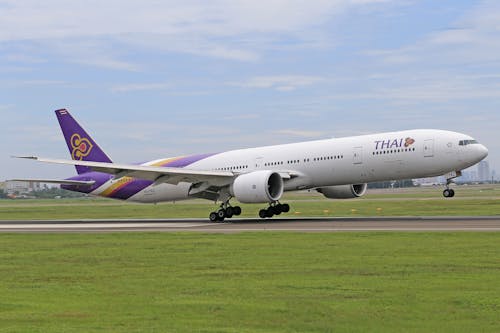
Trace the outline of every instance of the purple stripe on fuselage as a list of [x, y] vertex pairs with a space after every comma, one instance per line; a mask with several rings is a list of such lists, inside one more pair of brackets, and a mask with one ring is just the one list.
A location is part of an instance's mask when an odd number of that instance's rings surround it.
[[134, 179], [133, 181], [126, 185], [109, 196], [110, 198], [126, 200], [127, 199], [143, 190], [149, 186], [153, 184], [153, 182], [148, 180], [138, 179]]
[[212, 154], [203, 154], [187, 156], [161, 165], [161, 166], [168, 167], [175, 167], [182, 168], [192, 164], [209, 157], [216, 155], [215, 153], [210, 153]]
[[[90, 193], [98, 188], [111, 179], [114, 176], [104, 173], [94, 172], [88, 172], [68, 179], [72, 180], [82, 180], [86, 181], [95, 179], [96, 183], [90, 187], [83, 186], [65, 185], [61, 186], [62, 188], [83, 193]], [[111, 198], [126, 200], [153, 184], [151, 180], [135, 179], [134, 180], [122, 188], [113, 193], [110, 197]], [[203, 154], [187, 156], [175, 161], [161, 165], [165, 167], [183, 168], [206, 158], [217, 155], [213, 153], [211, 154]]]

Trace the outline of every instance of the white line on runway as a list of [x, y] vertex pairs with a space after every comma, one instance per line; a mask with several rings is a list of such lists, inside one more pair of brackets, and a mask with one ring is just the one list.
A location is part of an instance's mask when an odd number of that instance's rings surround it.
[[236, 228], [232, 229], [222, 228], [207, 229], [199, 228], [195, 229], [196, 232], [208, 232], [227, 233], [250, 232], [268, 231], [273, 232], [315, 232], [340, 232], [344, 231], [353, 232], [388, 232], [392, 231], [411, 232], [426, 232], [445, 231], [449, 232], [460, 231], [494, 232], [499, 232], [500, 228], [491, 228], [487, 227], [483, 228], [472, 227], [468, 228], [467, 227], [433, 228], [432, 227], [426, 228], [404, 228], [396, 227], [366, 228], [345, 228], [339, 227], [337, 228], [264, 228], [260, 229], [242, 228]]
[[77, 223], [75, 224], [63, 224], [65, 225], [57, 224], [8, 224], [0, 225], [0, 229], [60, 229], [62, 226], [65, 229], [110, 229], [133, 228], [185, 228], [206, 227], [211, 225], [207, 223], [201, 224], [177, 223], [90, 223], [87, 224], [83, 223]]

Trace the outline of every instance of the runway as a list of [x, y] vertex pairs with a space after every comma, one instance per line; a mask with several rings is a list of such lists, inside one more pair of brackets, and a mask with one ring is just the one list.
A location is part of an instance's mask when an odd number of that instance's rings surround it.
[[20, 232], [25, 233], [60, 233], [89, 232], [93, 233], [114, 232], [193, 232], [218, 233], [287, 231], [292, 232], [361, 232], [394, 231], [420, 232], [453, 231], [500, 232], [500, 216], [491, 216], [487, 217], [378, 217], [356, 218], [286, 218], [266, 220], [254, 219], [232, 219], [222, 223], [211, 223], [206, 220], [194, 219], [161, 219], [149, 220], [145, 219], [115, 220], [62, 220], [40, 221], [0, 221], [0, 233]]

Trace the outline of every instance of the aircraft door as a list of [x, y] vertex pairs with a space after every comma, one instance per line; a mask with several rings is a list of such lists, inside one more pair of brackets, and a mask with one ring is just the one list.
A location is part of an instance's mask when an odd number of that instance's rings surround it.
[[424, 157], [434, 157], [434, 139], [429, 139], [424, 141], [424, 147], [423, 151], [424, 153]]
[[263, 157], [257, 157], [255, 160], [255, 170], [257, 170], [261, 169], [261, 168], [263, 164]]
[[353, 150], [353, 164], [358, 165], [364, 164], [363, 163], [363, 147], [354, 147]]

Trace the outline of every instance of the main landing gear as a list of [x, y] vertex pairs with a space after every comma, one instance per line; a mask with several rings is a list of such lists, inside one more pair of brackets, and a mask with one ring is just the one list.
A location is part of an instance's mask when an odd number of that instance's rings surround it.
[[[234, 216], [238, 216], [242, 213], [241, 207], [237, 206], [230, 206], [229, 202], [224, 202], [226, 203], [221, 204], [220, 209], [216, 211], [210, 213], [209, 218], [211, 222], [222, 222], [227, 218], [231, 218]], [[274, 202], [266, 209], [261, 209], [259, 212], [259, 217], [263, 219], [267, 218], [271, 218], [276, 215], [280, 215], [282, 213], [286, 213], [290, 211], [290, 206], [287, 204], [282, 204], [278, 202]]]
[[231, 218], [234, 216], [238, 216], [242, 213], [241, 207], [237, 206], [234, 207], [230, 206], [228, 202], [224, 203], [223, 203], [218, 211], [210, 213], [209, 218], [211, 222], [220, 222], [224, 221], [225, 218]]
[[282, 204], [278, 202], [276, 203], [271, 203], [269, 207], [266, 209], [261, 209], [259, 212], [259, 217], [263, 219], [266, 218], [271, 218], [275, 215], [279, 215], [282, 213], [286, 213], [290, 211], [290, 206], [287, 204]]

